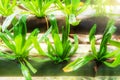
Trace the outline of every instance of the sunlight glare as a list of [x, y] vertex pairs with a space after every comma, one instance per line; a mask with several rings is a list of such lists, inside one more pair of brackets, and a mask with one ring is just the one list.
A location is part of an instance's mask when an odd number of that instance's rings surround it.
[[116, 1], [120, 3], [120, 0], [116, 0]]

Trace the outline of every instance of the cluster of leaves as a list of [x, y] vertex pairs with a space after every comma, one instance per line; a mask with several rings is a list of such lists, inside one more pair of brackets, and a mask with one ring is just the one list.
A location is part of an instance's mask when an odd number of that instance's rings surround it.
[[36, 37], [36, 40], [34, 37], [33, 41], [34, 39], [34, 45], [37, 50], [38, 50], [39, 54], [48, 56], [50, 58], [57, 63], [62, 62], [66, 60], [69, 60], [70, 59], [70, 55], [71, 57], [76, 51], [78, 47], [78, 40], [77, 35], [74, 35], [74, 40], [75, 40], [74, 42], [76, 43], [72, 44], [71, 42], [68, 38], [70, 31], [70, 26], [68, 22], [68, 18], [66, 21], [66, 27], [63, 27], [62, 35], [62, 39], [60, 39], [58, 28], [57, 22], [55, 16], [51, 15], [50, 17], [50, 21], [52, 29], [52, 37], [54, 42], [53, 46], [52, 44], [49, 39], [50, 38], [46, 38], [45, 41], [46, 42], [48, 47], [47, 46], [48, 50], [47, 48], [48, 52], [47, 53], [43, 51], [39, 44], [39, 42]]
[[0, 56], [6, 59], [12, 60], [16, 60], [21, 66], [21, 70], [23, 74], [26, 79], [27, 80], [31, 80], [30, 72], [29, 69], [34, 73], [38, 70], [34, 69], [32, 65], [28, 62], [29, 56], [29, 52], [31, 49], [32, 42], [32, 38], [38, 35], [39, 31], [40, 30], [36, 29], [32, 32], [31, 33], [27, 38], [26, 33], [27, 33], [26, 24], [26, 16], [22, 16], [19, 20], [15, 20], [13, 23], [13, 27], [12, 32], [11, 32], [7, 30], [6, 29], [4, 33], [2, 32], [0, 32], [0, 37], [6, 45], [12, 52], [11, 54], [6, 52], [0, 52]]
[[99, 51], [96, 50], [95, 41], [96, 41], [95, 36], [96, 29], [96, 25], [93, 26], [90, 32], [89, 37], [89, 41], [90, 39], [92, 53], [84, 57], [80, 58], [79, 58], [76, 60], [67, 65], [63, 70], [66, 72], [73, 71], [81, 67], [91, 61], [95, 61], [98, 67], [100, 63], [102, 63], [106, 64], [106, 65], [111, 67], [112, 66], [109, 66], [113, 64], [111, 63], [106, 62], [109, 61], [107, 60], [113, 58], [114, 59], [117, 54], [116, 55], [116, 51], [111, 52], [107, 51], [107, 44], [110, 40], [113, 33], [115, 32], [116, 28], [113, 24], [115, 22], [112, 20], [111, 19], [108, 23], [103, 35], [102, 40], [101, 42]]
[[[56, 0], [56, 4], [58, 8], [59, 9], [65, 13], [65, 15], [69, 16], [69, 23], [75, 26], [76, 25], [78, 25], [80, 21], [76, 19], [76, 15], [77, 16], [81, 13], [86, 10], [86, 9], [90, 3], [90, 0], [86, 0], [86, 2], [84, 3], [80, 1], [82, 0], [61, 0], [63, 1], [59, 0]], [[63, 5], [63, 3], [64, 3], [64, 4]]]
[[112, 40], [110, 40], [109, 43], [114, 46], [118, 48], [115, 50], [110, 54], [105, 57], [114, 57], [114, 61], [112, 62], [104, 62], [105, 64], [111, 67], [115, 67], [119, 65], [120, 65], [120, 42]]
[[0, 13], [1, 15], [6, 17], [7, 16], [13, 13], [14, 9], [16, 5], [16, 0], [11, 0], [13, 1], [9, 0], [0, 0]]
[[38, 17], [43, 17], [48, 13], [52, 11], [48, 9], [51, 5], [53, 3], [54, 3], [55, 0], [21, 0], [21, 2], [24, 6], [24, 7], [30, 11], [30, 12]]
[[[22, 3], [24, 8], [25, 8], [31, 13], [37, 16], [38, 17], [42, 17], [47, 16], [45, 15], [51, 12], [51, 11], [55, 11], [48, 8], [55, 2], [56, 2], [59, 9], [63, 11], [65, 14], [69, 15], [70, 19], [69, 18], [70, 23], [72, 23], [74, 25], [79, 23], [80, 22], [76, 20], [76, 16], [78, 15], [86, 9], [90, 1], [91, 0], [87, 0], [85, 4], [83, 4], [85, 5], [81, 7], [81, 5], [83, 5], [82, 1], [81, 3], [80, 0], [75, 0], [77, 1], [73, 0], [72, 1], [70, 0], [62, 0], [64, 1], [58, 0], [21, 0], [17, 2], [20, 2], [21, 5]], [[14, 8], [16, 5], [16, 0], [11, 0], [13, 1], [7, 0], [0, 0], [0, 10], [1, 8], [0, 14], [4, 15], [2, 16], [7, 16], [13, 13]], [[65, 7], [64, 5], [65, 3]]]
[[[12, 15], [8, 17], [4, 24], [3, 23], [2, 30], [5, 32], [0, 32], [0, 37], [6, 45], [12, 52], [11, 54], [7, 52], [0, 52], [0, 57], [11, 60], [16, 60], [21, 66], [21, 70], [26, 80], [31, 80], [30, 69], [34, 74], [37, 70], [29, 63], [29, 52], [32, 48], [32, 44], [34, 44], [34, 46], [39, 53], [41, 55], [49, 57], [52, 60], [57, 63], [65, 61], [68, 61], [73, 54], [75, 53], [78, 48], [78, 39], [77, 35], [74, 35], [74, 43], [71, 42], [68, 37], [69, 37], [70, 29], [70, 24], [75, 25], [76, 25], [81, 21], [77, 21], [76, 16], [83, 12], [86, 9], [90, 2], [90, 0], [86, 0], [86, 1], [84, 4], [79, 0], [63, 0], [61, 3], [61, 0], [56, 0], [56, 4], [60, 10], [62, 10], [66, 15], [66, 26], [64, 27], [62, 27], [62, 38], [60, 38], [57, 22], [55, 16], [53, 15], [50, 16], [50, 20], [51, 26], [48, 31], [44, 34], [40, 40], [38, 40], [38, 35], [39, 31], [40, 30], [36, 29], [28, 36], [27, 37], [26, 20], [26, 16], [23, 16], [18, 19], [13, 20], [15, 18], [15, 14]], [[96, 30], [96, 25], [93, 26], [91, 30], [89, 35], [89, 39], [91, 44], [91, 50], [92, 50], [91, 54], [81, 58], [79, 58], [76, 60], [67, 65], [63, 70], [66, 72], [73, 71], [81, 67], [91, 61], [95, 61], [97, 65], [97, 66], [101, 63], [103, 63], [108, 66], [111, 67], [115, 67], [119, 65], [120, 65], [120, 58], [119, 60], [120, 54], [120, 42], [110, 40], [113, 33], [115, 32], [116, 28], [113, 24], [114, 24], [114, 21], [112, 20], [110, 21], [109, 21], [105, 30], [103, 36], [100, 46], [100, 49], [97, 51], [95, 44], [96, 42], [95, 34]], [[51, 12], [48, 9], [52, 3], [54, 3], [55, 0], [20, 0], [25, 7], [33, 14], [34, 14], [38, 17], [42, 17], [46, 15], [46, 13]], [[0, 10], [1, 8], [0, 14], [4, 15], [2, 16], [7, 16], [11, 14], [13, 11], [14, 6], [16, 5], [16, 0], [13, 0], [11, 5], [10, 0], [0, 0]], [[96, 10], [99, 10], [97, 14], [100, 15], [101, 13], [104, 14], [106, 13], [104, 9], [104, 8], [101, 9], [101, 7], [105, 7], [103, 4], [105, 0], [101, 0], [101, 2], [99, 2], [99, 5], [95, 6]], [[114, 51], [111, 52], [107, 51], [107, 44], [108, 42], [113, 45], [118, 47], [118, 49]], [[40, 42], [44, 40], [47, 45], [47, 52], [46, 52], [41, 48], [40, 43]], [[13, 21], [13, 25], [12, 32], [6, 29], [8, 25], [7, 24], [12, 22], [12, 19]], [[51, 32], [54, 44], [51, 43], [49, 39], [50, 38], [45, 37]], [[110, 62], [107, 61], [110, 59], [114, 59], [114, 61]], [[97, 4], [99, 0], [96, 0]], [[82, 6], [79, 4], [83, 4], [83, 5]]]
[[[25, 9], [26, 9], [31, 13], [37, 16], [38, 17], [43, 17], [50, 13], [51, 12], [55, 10], [56, 10], [54, 6], [54, 8], [50, 8], [51, 5], [55, 3], [57, 3], [54, 5], [56, 5], [58, 9], [65, 13], [65, 15], [69, 16], [69, 23], [73, 25], [74, 26], [79, 24], [80, 20], [77, 20], [76, 17], [78, 15], [84, 11], [86, 10], [86, 9], [89, 5], [91, 1], [92, 0], [85, 0], [85, 2], [83, 2], [80, 0], [18, 0], [20, 1], [14, 0], [0, 0], [0, 13], [1, 15], [6, 17], [7, 16], [13, 13], [15, 7], [17, 3], [18, 3], [22, 4]], [[109, 5], [110, 3], [109, 1], [103, 0], [93, 0], [93, 4], [95, 5], [91, 6], [96, 10], [96, 16], [106, 16], [108, 13], [106, 9], [106, 5]], [[111, 9], [110, 10], [111, 12]]]

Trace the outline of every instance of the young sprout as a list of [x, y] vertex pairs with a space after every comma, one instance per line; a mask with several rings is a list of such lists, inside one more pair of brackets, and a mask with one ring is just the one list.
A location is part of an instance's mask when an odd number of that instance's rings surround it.
[[110, 59], [115, 57], [113, 56], [108, 56], [110, 55], [114, 53], [115, 52], [111, 52], [107, 51], [107, 44], [109, 40], [110, 40], [113, 33], [115, 32], [116, 28], [113, 24], [114, 24], [114, 21], [112, 20], [111, 19], [108, 23], [103, 35], [102, 40], [100, 44], [100, 48], [97, 52], [95, 44], [96, 38], [95, 40], [96, 25], [93, 26], [90, 32], [89, 37], [90, 42], [91, 46], [92, 53], [84, 57], [79, 58], [76, 60], [72, 62], [62, 69], [66, 72], [68, 72], [76, 70], [86, 64], [91, 61], [95, 61], [96, 63], [95, 67], [97, 68], [98, 67], [102, 64], [100, 63], [104, 63], [108, 66], [110, 66], [105, 63]]
[[46, 38], [45, 41], [47, 45], [47, 48], [48, 52], [44, 52], [40, 46], [38, 41], [36, 37], [36, 39], [34, 39], [34, 45], [37, 50], [38, 50], [39, 54], [48, 56], [50, 59], [57, 63], [65, 61], [68, 61], [73, 54], [75, 54], [76, 51], [78, 47], [78, 40], [77, 35], [74, 35], [74, 44], [70, 41], [68, 37], [69, 37], [70, 30], [70, 26], [68, 22], [68, 20], [66, 17], [66, 27], [63, 27], [62, 34], [62, 38], [60, 38], [59, 34], [58, 27], [56, 19], [54, 15], [51, 15], [50, 17], [50, 21], [52, 30], [51, 35], [52, 33], [52, 38], [54, 42], [53, 45], [50, 41], [49, 38]]
[[14, 9], [16, 5], [16, 0], [0, 0], [0, 14], [5, 17], [11, 15], [14, 11]]
[[29, 10], [30, 12], [31, 13], [37, 16], [38, 17], [42, 17], [47, 16], [45, 15], [52, 11], [52, 10], [47, 9], [52, 5], [50, 4], [53, 4], [55, 0], [20, 0], [22, 4], [23, 4], [25, 8]]
[[59, 0], [56, 0], [56, 4], [58, 8], [59, 9], [66, 15], [69, 17], [69, 23], [73, 25], [74, 26], [78, 25], [80, 21], [81, 20], [77, 20], [76, 17], [77, 16], [81, 13], [85, 11], [88, 6], [90, 2], [90, 0], [86, 0], [85, 3], [81, 2], [81, 0], [61, 0], [63, 1]]
[[13, 22], [15, 23], [13, 26], [13, 31], [11, 32], [7, 30], [6, 29], [4, 33], [0, 32], [0, 37], [6, 45], [12, 52], [11, 54], [6, 52], [0, 52], [1, 57], [8, 59], [17, 61], [20, 66], [22, 73], [24, 76], [26, 80], [32, 80], [31, 77], [30, 73], [29, 69], [30, 70], [34, 73], [36, 73], [37, 70], [34, 68], [33, 67], [28, 61], [29, 57], [29, 52], [31, 49], [32, 41], [33, 37], [37, 36], [39, 32], [38, 28], [37, 30], [36, 28], [27, 38], [27, 34], [26, 21], [26, 16], [21, 16], [19, 20], [17, 22]]

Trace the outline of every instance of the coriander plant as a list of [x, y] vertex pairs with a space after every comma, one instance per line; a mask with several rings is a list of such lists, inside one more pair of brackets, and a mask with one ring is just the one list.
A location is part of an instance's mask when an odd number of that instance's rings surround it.
[[11, 32], [7, 30], [6, 29], [4, 33], [2, 32], [0, 32], [0, 37], [6, 45], [12, 52], [11, 54], [6, 52], [0, 52], [0, 56], [4, 58], [17, 61], [20, 66], [22, 73], [24, 76], [26, 80], [32, 80], [31, 77], [30, 73], [29, 69], [30, 70], [34, 73], [38, 70], [34, 69], [32, 65], [28, 62], [29, 56], [29, 51], [31, 50], [32, 40], [33, 37], [38, 36], [36, 35], [40, 32], [38, 31], [40, 30], [36, 29], [27, 37], [27, 33], [26, 22], [26, 16], [21, 16], [19, 20], [16, 21], [18, 22], [14, 22], [13, 28], [12, 32]]
[[58, 8], [59, 9], [63, 12], [65, 12], [63, 13], [69, 17], [69, 23], [73, 25], [73, 26], [78, 25], [80, 21], [76, 19], [76, 15], [77, 16], [84, 11], [85, 11], [88, 6], [90, 2], [90, 0], [86, 0], [85, 3], [81, 2], [81, 0], [61, 0], [63, 1], [59, 0], [56, 0], [56, 4]]
[[11, 15], [14, 11], [14, 9], [16, 5], [16, 0], [0, 0], [0, 14], [5, 17]]
[[53, 45], [50, 41], [49, 38], [46, 38], [45, 41], [47, 45], [47, 50], [48, 50], [47, 52], [43, 51], [39, 44], [39, 40], [38, 42], [37, 38], [32, 39], [34, 40], [34, 46], [37, 50], [39, 53], [39, 54], [47, 56], [52, 60], [57, 63], [65, 61], [68, 61], [73, 54], [75, 54], [76, 51], [78, 47], [78, 40], [77, 35], [74, 35], [74, 44], [70, 41], [68, 37], [69, 37], [70, 30], [70, 26], [68, 22], [68, 20], [66, 17], [66, 27], [63, 27], [62, 34], [62, 38], [60, 38], [59, 34], [58, 27], [56, 19], [54, 15], [52, 15], [50, 16], [50, 20], [52, 31], [51, 30], [52, 38], [54, 42]]
[[93, 26], [90, 32], [89, 37], [89, 41], [90, 39], [92, 53], [84, 57], [80, 58], [79, 58], [76, 60], [72, 62], [62, 69], [66, 72], [68, 72], [76, 70], [86, 64], [91, 61], [95, 61], [96, 64], [95, 67], [99, 67], [102, 63], [106, 64], [108, 67], [109, 65], [105, 63], [109, 60], [109, 59], [114, 58], [114, 54], [113, 56], [110, 55], [114, 53], [114, 50], [113, 52], [109, 52], [107, 49], [107, 44], [109, 40], [110, 40], [113, 33], [115, 32], [116, 28], [113, 24], [115, 22], [112, 20], [111, 19], [108, 23], [103, 35], [102, 40], [100, 44], [100, 48], [97, 52], [95, 44], [96, 38], [95, 40], [96, 25]]

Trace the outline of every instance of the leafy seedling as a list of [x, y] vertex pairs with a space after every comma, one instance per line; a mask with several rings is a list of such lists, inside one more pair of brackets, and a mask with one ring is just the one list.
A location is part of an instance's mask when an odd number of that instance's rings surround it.
[[66, 15], [69, 17], [69, 23], [73, 25], [74, 26], [78, 25], [80, 21], [81, 20], [77, 20], [76, 17], [77, 16], [81, 13], [85, 11], [88, 6], [90, 2], [90, 0], [86, 0], [86, 2], [84, 3], [80, 1], [82, 0], [61, 0], [63, 1], [59, 0], [56, 0], [56, 4], [58, 8], [59, 9]]
[[9, 0], [0, 0], [0, 14], [5, 17], [11, 15], [14, 11], [14, 9], [16, 5], [16, 0], [11, 0], [13, 1]]
[[39, 42], [36, 37], [36, 39], [34, 39], [34, 45], [37, 50], [39, 53], [39, 54], [47, 56], [52, 60], [57, 63], [64, 62], [62, 61], [67, 61], [71, 58], [69, 57], [72, 56], [76, 51], [78, 47], [78, 39], [77, 35], [74, 35], [74, 44], [68, 39], [70, 31], [70, 26], [68, 22], [68, 20], [66, 17], [66, 27], [63, 27], [62, 34], [62, 39], [61, 39], [59, 34], [58, 27], [56, 19], [54, 15], [52, 15], [50, 16], [50, 20], [52, 31], [51, 30], [52, 38], [54, 42], [53, 45], [50, 41], [49, 38], [46, 38], [45, 41], [47, 45], [47, 50], [48, 50], [47, 52], [43, 51], [39, 44]]
[[24, 6], [24, 7], [30, 11], [30, 13], [31, 13], [37, 16], [38, 17], [45, 17], [46, 15], [47, 14], [53, 10], [48, 9], [51, 5], [52, 4], [53, 4], [55, 0], [21, 0], [21, 2]]
[[11, 32], [6, 29], [4, 33], [2, 32], [0, 32], [0, 37], [6, 45], [12, 52], [11, 54], [7, 52], [0, 52], [0, 56], [6, 59], [13, 60], [17, 61], [18, 64], [20, 64], [20, 66], [22, 73], [24, 76], [26, 80], [32, 80], [31, 77], [30, 73], [29, 69], [30, 70], [34, 73], [36, 73], [37, 70], [28, 62], [29, 56], [29, 52], [31, 49], [32, 41], [33, 37], [37, 36], [39, 32], [39, 31], [40, 30], [36, 29], [32, 32], [31, 33], [27, 38], [27, 34], [26, 21], [26, 16], [21, 16], [20, 19], [17, 20], [16, 24], [13, 25], [13, 29], [12, 32]]
[[109, 60], [114, 58], [114, 55], [111, 54], [114, 54], [114, 50], [113, 52], [109, 52], [107, 49], [107, 44], [109, 40], [110, 40], [113, 33], [115, 32], [116, 28], [113, 24], [114, 24], [114, 21], [112, 20], [111, 19], [108, 23], [103, 35], [102, 40], [100, 44], [100, 48], [97, 52], [95, 44], [96, 42], [95, 35], [96, 29], [96, 25], [93, 26], [90, 32], [89, 37], [90, 42], [91, 46], [92, 53], [88, 55], [87, 55], [84, 57], [79, 58], [76, 60], [72, 62], [62, 69], [66, 72], [68, 72], [76, 70], [86, 64], [91, 61], [94, 61], [96, 63], [95, 67], [95, 71], [97, 71], [97, 68], [103, 63], [107, 65], [108, 67], [109, 65], [105, 63], [109, 61]]

